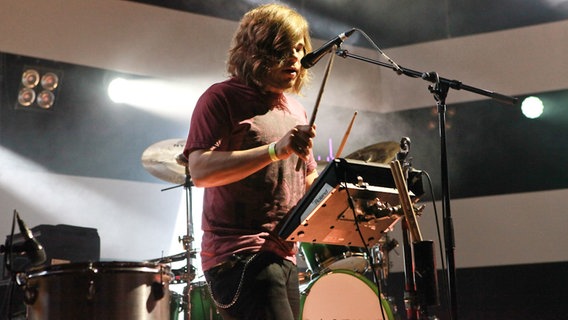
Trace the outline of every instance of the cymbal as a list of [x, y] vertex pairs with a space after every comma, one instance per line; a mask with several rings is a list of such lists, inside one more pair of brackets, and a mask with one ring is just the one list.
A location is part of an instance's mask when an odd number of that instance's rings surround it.
[[352, 153], [346, 156], [347, 159], [360, 160], [367, 162], [372, 162], [377, 163], [386, 164], [393, 160], [396, 156], [400, 149], [400, 144], [397, 142], [389, 141], [381, 142], [367, 146]]
[[177, 184], [181, 184], [185, 183], [186, 177], [186, 166], [179, 164], [177, 159], [183, 152], [186, 140], [184, 139], [167, 139], [153, 144], [144, 151], [141, 157], [141, 161], [143, 166], [149, 173], [158, 178], [165, 181]]

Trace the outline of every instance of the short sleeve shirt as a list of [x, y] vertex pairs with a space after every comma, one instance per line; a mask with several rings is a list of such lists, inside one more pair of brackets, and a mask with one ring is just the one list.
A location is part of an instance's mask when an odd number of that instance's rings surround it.
[[[276, 226], [290, 210], [294, 207], [304, 194], [306, 173], [316, 169], [317, 164], [312, 154], [300, 171], [295, 170], [298, 158], [295, 154], [284, 160], [273, 162], [255, 173], [239, 181], [221, 186], [206, 188], [204, 192], [202, 227], [204, 233], [201, 250], [202, 266], [204, 271], [226, 260], [234, 253], [267, 250], [295, 262], [295, 245], [279, 238], [274, 232]], [[302, 105], [294, 99], [282, 94], [264, 94], [233, 79], [212, 85], [205, 91], [198, 101], [192, 115], [188, 137], [184, 151], [186, 156], [193, 151], [199, 149], [226, 151], [250, 149], [276, 141], [296, 125], [308, 123], [306, 113]]]

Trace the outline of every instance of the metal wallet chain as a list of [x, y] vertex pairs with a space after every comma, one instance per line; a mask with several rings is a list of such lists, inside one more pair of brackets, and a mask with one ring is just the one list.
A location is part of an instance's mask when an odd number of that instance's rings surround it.
[[223, 304], [217, 301], [214, 296], [210, 281], [206, 281], [208, 287], [211, 294], [211, 296], [215, 304], [218, 308], [227, 309], [233, 306], [237, 301], [239, 297], [241, 292], [245, 274], [248, 266], [252, 260], [259, 254], [257, 253], [256, 253], [250, 257], [245, 263], [239, 282], [237, 289], [237, 290], [231, 301], [227, 304]]

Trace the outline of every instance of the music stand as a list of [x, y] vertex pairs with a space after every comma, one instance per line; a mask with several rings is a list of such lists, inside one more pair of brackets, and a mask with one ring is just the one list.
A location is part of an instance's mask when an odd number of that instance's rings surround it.
[[[329, 163], [309, 190], [278, 226], [279, 236], [289, 241], [293, 241], [361, 247], [376, 245], [384, 234], [392, 229], [395, 224], [405, 215], [397, 208], [400, 202], [390, 166], [376, 163], [368, 163], [358, 160], [338, 158]], [[416, 170], [409, 170], [409, 191], [412, 200], [424, 194], [420, 172]]]

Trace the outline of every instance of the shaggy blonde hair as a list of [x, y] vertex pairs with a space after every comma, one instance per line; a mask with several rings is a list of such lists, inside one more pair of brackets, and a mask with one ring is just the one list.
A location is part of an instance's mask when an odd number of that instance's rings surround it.
[[[290, 56], [290, 49], [299, 39], [304, 41], [304, 53], [310, 52], [312, 48], [308, 23], [304, 17], [294, 10], [284, 5], [278, 4], [269, 4], [260, 6], [246, 13], [241, 20], [239, 26], [234, 35], [227, 64], [227, 70], [231, 76], [238, 78], [250, 86], [261, 88], [269, 76], [269, 68], [283, 62]], [[303, 86], [308, 82], [308, 70], [302, 67], [294, 85], [289, 91], [299, 94]]]

